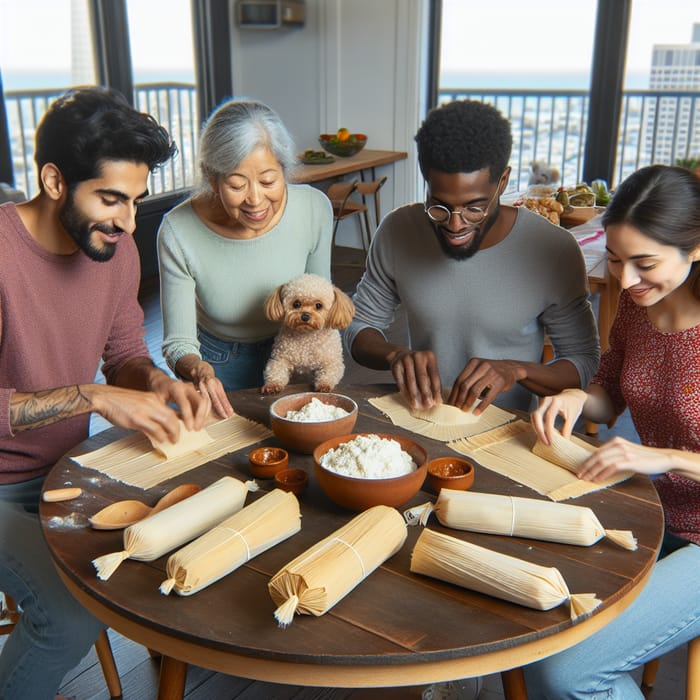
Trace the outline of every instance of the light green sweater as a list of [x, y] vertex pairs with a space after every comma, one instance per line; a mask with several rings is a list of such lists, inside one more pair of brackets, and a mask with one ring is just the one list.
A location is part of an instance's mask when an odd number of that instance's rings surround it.
[[195, 213], [189, 199], [177, 206], [164, 217], [158, 233], [158, 247], [163, 325], [163, 354], [171, 370], [185, 354], [199, 354], [197, 324], [215, 336], [228, 341], [253, 342], [275, 336], [279, 324], [269, 321], [264, 314], [264, 303], [270, 291], [297, 275], [307, 272], [330, 278], [330, 259], [333, 219], [331, 204], [324, 193], [307, 185], [288, 185], [288, 199], [282, 218], [274, 228], [257, 238], [242, 240], [224, 238], [207, 227]]

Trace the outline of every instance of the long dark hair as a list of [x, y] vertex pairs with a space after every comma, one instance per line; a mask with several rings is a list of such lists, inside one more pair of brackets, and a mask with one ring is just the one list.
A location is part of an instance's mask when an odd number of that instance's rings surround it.
[[[677, 248], [687, 256], [700, 246], [700, 178], [691, 170], [677, 166], [651, 165], [638, 170], [620, 184], [602, 217], [602, 222], [604, 229], [613, 224], [626, 224], [659, 243]], [[691, 274], [696, 296], [700, 297], [700, 260], [692, 263]]]

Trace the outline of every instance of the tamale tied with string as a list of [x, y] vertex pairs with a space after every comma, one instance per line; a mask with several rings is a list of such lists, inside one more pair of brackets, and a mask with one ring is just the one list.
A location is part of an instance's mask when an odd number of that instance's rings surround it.
[[292, 621], [295, 613], [322, 615], [346, 595], [379, 566], [397, 552], [403, 544], [407, 535], [406, 525], [400, 513], [395, 508], [379, 505], [368, 509], [294, 559], [274, 575], [267, 586], [276, 606], [275, 617], [281, 627], [287, 627]]
[[225, 476], [194, 495], [140, 521], [126, 528], [123, 534], [123, 550], [98, 557], [92, 561], [100, 580], [108, 580], [124, 560], [129, 558], [141, 561], [152, 561], [172, 550], [197, 537], [242, 508], [248, 491], [257, 489], [255, 482], [243, 482], [235, 478]]
[[590, 546], [605, 537], [625, 549], [636, 550], [638, 542], [630, 530], [610, 530], [604, 528], [592, 510], [586, 507], [528, 498], [446, 489], [442, 488], [435, 504], [428, 503], [406, 511], [405, 516], [410, 523], [425, 525], [432, 512], [443, 526], [461, 530], [493, 534], [524, 537], [580, 546]]
[[183, 596], [192, 595], [225, 576], [256, 556], [297, 533], [301, 527], [301, 517], [299, 503], [295, 495], [278, 489], [274, 489], [225, 520], [186, 546], [170, 555], [166, 567], [168, 578], [160, 586], [161, 593], [168, 595], [172, 590]]
[[571, 620], [594, 609], [602, 602], [591, 593], [572, 595], [558, 568], [541, 566], [518, 558], [496, 552], [426, 528], [419, 537], [412, 553], [410, 569], [413, 573], [423, 574], [455, 585], [538, 610], [548, 610], [569, 601]]

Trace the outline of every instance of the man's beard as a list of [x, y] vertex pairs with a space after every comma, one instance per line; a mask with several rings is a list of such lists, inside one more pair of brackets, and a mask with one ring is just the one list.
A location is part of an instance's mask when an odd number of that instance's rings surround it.
[[493, 213], [483, 223], [479, 225], [473, 238], [466, 246], [460, 247], [456, 247], [449, 244], [446, 240], [439, 225], [434, 226], [435, 234], [444, 253], [449, 257], [456, 260], [465, 260], [474, 256], [477, 252], [484, 239], [495, 222], [499, 209], [497, 205]]
[[93, 240], [93, 232], [100, 231], [107, 234], [122, 234], [121, 230], [111, 228], [105, 224], [91, 224], [75, 204], [72, 190], [68, 195], [66, 202], [58, 214], [60, 222], [82, 251], [91, 259], [98, 262], [105, 262], [112, 258], [116, 250], [116, 243], [102, 243], [98, 247]]

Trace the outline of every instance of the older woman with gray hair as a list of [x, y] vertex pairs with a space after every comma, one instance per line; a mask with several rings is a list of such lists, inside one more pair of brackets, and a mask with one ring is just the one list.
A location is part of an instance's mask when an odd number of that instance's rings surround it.
[[176, 376], [194, 382], [200, 392], [210, 396], [214, 410], [224, 418], [234, 412], [224, 392], [263, 385], [264, 370], [278, 326], [266, 318], [263, 304], [270, 291], [300, 273], [316, 273], [329, 279], [333, 217], [331, 204], [322, 192], [307, 185], [288, 184], [289, 174], [296, 162], [294, 142], [278, 115], [271, 108], [254, 101], [231, 100], [218, 107], [203, 126], [199, 145], [200, 183], [192, 196], [165, 215], [158, 234], [158, 249], [163, 319], [163, 355]]

